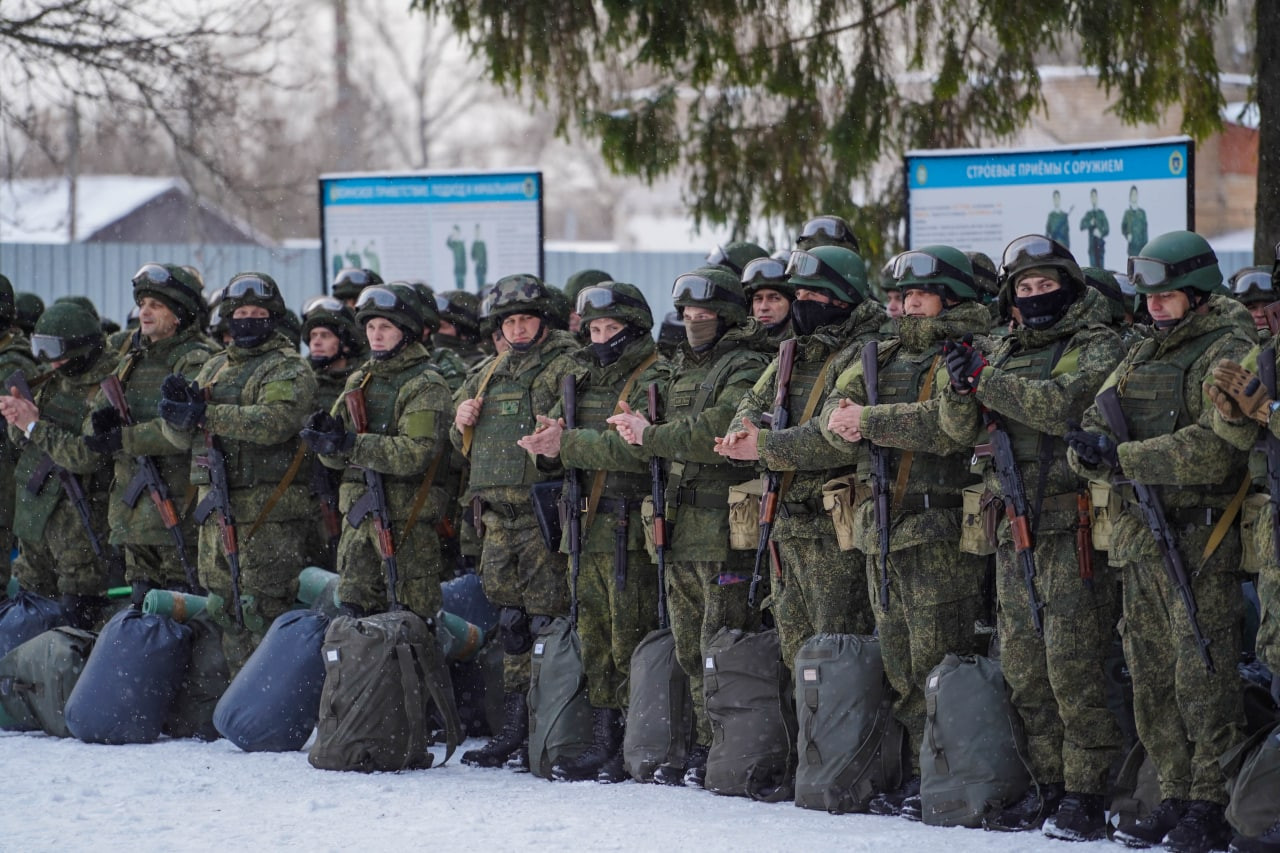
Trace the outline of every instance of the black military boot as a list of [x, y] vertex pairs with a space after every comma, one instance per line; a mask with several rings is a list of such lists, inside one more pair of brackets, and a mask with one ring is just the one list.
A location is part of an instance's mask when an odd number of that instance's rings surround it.
[[1089, 841], [1105, 838], [1107, 827], [1104, 808], [1104, 800], [1102, 795], [1067, 792], [1061, 801], [1055, 813], [1046, 819], [1043, 825], [1043, 834], [1051, 838], [1068, 841]]
[[[690, 755], [686, 757], [686, 763], [681, 765], [669, 764], [661, 764], [654, 770], [653, 779], [654, 783], [672, 786], [683, 786], [686, 769], [689, 765], [689, 760], [694, 752], [701, 750], [704, 756], [709, 748], [696, 743], [691, 749]], [[705, 763], [705, 756], [702, 761]]]
[[461, 758], [462, 763], [471, 766], [496, 768], [502, 767], [510, 755], [517, 752], [528, 737], [528, 711], [526, 695], [522, 692], [509, 692], [504, 695], [504, 722], [501, 731], [480, 749], [466, 751]]
[[1188, 803], [1182, 800], [1170, 798], [1162, 801], [1150, 814], [1128, 827], [1116, 830], [1113, 834], [1113, 840], [1131, 848], [1142, 849], [1153, 847], [1162, 843], [1165, 836], [1179, 823], [1187, 809]]
[[1208, 851], [1225, 849], [1233, 833], [1225, 818], [1223, 805], [1202, 800], [1192, 800], [1177, 825], [1169, 831], [1163, 840], [1164, 848], [1172, 853], [1208, 853]]
[[102, 596], [65, 594], [61, 596], [60, 602], [71, 627], [87, 631], [95, 630], [103, 612], [108, 604], [108, 599]]
[[1238, 834], [1233, 837], [1228, 849], [1230, 853], [1280, 853], [1280, 819], [1261, 835], [1255, 838], [1248, 838]]
[[1060, 783], [1046, 783], [1037, 788], [1034, 784], [1019, 801], [984, 821], [984, 827], [989, 830], [1009, 832], [1024, 831], [1039, 828], [1047, 816], [1054, 813], [1064, 796], [1064, 785]]
[[551, 779], [562, 781], [583, 781], [595, 779], [601, 768], [613, 755], [621, 749], [623, 730], [622, 714], [618, 709], [604, 708], [592, 708], [593, 728], [593, 744], [574, 758], [560, 759], [551, 768]]
[[517, 773], [526, 773], [530, 772], [530, 763], [528, 739], [527, 736], [519, 747], [506, 760], [503, 766], [507, 769]]
[[920, 776], [913, 776], [904, 781], [896, 790], [879, 793], [869, 801], [868, 806], [870, 813], [883, 816], [898, 816], [901, 812], [905, 800], [910, 797], [918, 797], [920, 790]]
[[615, 752], [601, 767], [596, 776], [596, 781], [605, 784], [613, 784], [627, 781], [631, 778], [626, 769], [623, 749], [621, 743]]
[[683, 778], [683, 784], [688, 787], [703, 788], [705, 784], [709, 747], [695, 744], [689, 754]]

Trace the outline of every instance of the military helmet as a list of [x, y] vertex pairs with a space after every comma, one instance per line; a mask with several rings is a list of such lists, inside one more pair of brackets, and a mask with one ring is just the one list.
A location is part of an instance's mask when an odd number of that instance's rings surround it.
[[683, 308], [694, 306], [712, 311], [730, 326], [743, 324], [749, 316], [747, 301], [738, 278], [726, 268], [718, 265], [701, 267], [677, 277], [673, 285], [672, 297], [679, 314], [683, 319]]
[[43, 361], [73, 360], [85, 358], [91, 359], [101, 352], [105, 344], [105, 337], [98, 318], [80, 305], [72, 302], [60, 302], [53, 305], [41, 315], [35, 326], [31, 339], [31, 349], [34, 356]]
[[401, 281], [386, 284], [374, 285], [365, 288], [357, 299], [355, 320], [363, 328], [373, 317], [380, 317], [396, 325], [410, 341], [421, 341], [424, 325], [421, 313], [421, 299], [411, 284]]
[[1114, 273], [1105, 269], [1096, 267], [1083, 267], [1082, 272], [1086, 285], [1102, 294], [1107, 299], [1111, 314], [1111, 322], [1120, 323], [1124, 321], [1126, 312], [1131, 311], [1133, 299], [1125, 295]]
[[790, 254], [788, 251], [786, 259], [770, 256], [751, 260], [744, 266], [740, 278], [745, 296], [750, 300], [756, 291], [763, 289], [774, 290], [785, 296], [790, 300], [794, 299], [795, 289], [789, 282], [786, 272], [786, 264]]
[[552, 296], [546, 284], [539, 277], [526, 273], [505, 276], [488, 288], [481, 302], [480, 317], [491, 321], [496, 329], [503, 317], [513, 314], [525, 314], [548, 318], [554, 309]]
[[881, 267], [879, 277], [879, 285], [882, 291], [886, 293], [900, 291], [900, 285], [893, 275], [894, 266], [898, 256], [894, 255]]
[[279, 319], [278, 330], [287, 337], [296, 349], [300, 347], [302, 340], [301, 321], [297, 314], [287, 307]]
[[343, 301], [356, 299], [364, 287], [385, 283], [380, 275], [372, 270], [351, 267], [340, 270], [335, 276], [330, 288], [331, 293]]
[[665, 352], [672, 352], [687, 340], [682, 317], [678, 311], [669, 311], [664, 317], [660, 327], [657, 342], [659, 349]]
[[303, 318], [301, 332], [303, 339], [308, 340], [312, 330], [318, 327], [327, 328], [338, 337], [340, 344], [340, 354], [345, 357], [357, 357], [363, 354], [364, 344], [360, 337], [354, 311], [341, 300], [333, 296], [321, 295], [305, 301], [302, 310]]
[[1129, 258], [1127, 272], [1137, 291], [1142, 294], [1159, 293], [1188, 289], [1209, 293], [1221, 292], [1223, 279], [1216, 254], [1203, 237], [1191, 231], [1173, 231], [1159, 236], [1148, 242], [1137, 255]]
[[795, 242], [797, 248], [804, 250], [826, 245], [842, 247], [860, 254], [860, 245], [849, 223], [842, 217], [825, 213], [809, 220], [803, 225]]
[[15, 297], [15, 322], [26, 334], [31, 334], [37, 321], [46, 308], [44, 302], [37, 294], [29, 292], [18, 292]]
[[251, 272], [243, 272], [234, 276], [211, 303], [210, 308], [217, 307], [223, 317], [229, 320], [238, 308], [246, 306], [254, 306], [266, 308], [274, 319], [278, 322], [285, 316], [287, 309], [279, 288], [273, 278], [265, 273]]
[[453, 290], [436, 295], [435, 302], [437, 311], [442, 319], [452, 323], [457, 329], [461, 337], [480, 335], [479, 297], [467, 291]]
[[979, 298], [975, 285], [971, 262], [964, 252], [949, 246], [941, 245], [931, 245], [901, 253], [893, 261], [892, 277], [897, 281], [899, 289], [904, 291], [916, 289], [934, 293], [943, 298], [964, 301], [975, 300]]
[[413, 281], [409, 283], [418, 299], [419, 312], [423, 320], [424, 327], [435, 333], [440, 327], [441, 318], [436, 305], [436, 295], [433, 289], [426, 283], [422, 281]]
[[760, 246], [754, 243], [743, 241], [737, 241], [722, 245], [717, 245], [705, 258], [706, 264], [725, 266], [741, 277], [748, 262], [756, 259], [768, 257], [768, 252]]
[[1015, 285], [1018, 278], [1024, 274], [1035, 271], [1056, 270], [1060, 285], [1072, 287], [1079, 296], [1083, 294], [1085, 285], [1080, 266], [1070, 251], [1059, 243], [1044, 235], [1032, 234], [1016, 238], [1008, 244], [1004, 250], [998, 276], [1001, 287]]
[[608, 281], [585, 287], [579, 293], [575, 308], [585, 327], [592, 319], [611, 318], [647, 332], [651, 331], [653, 324], [652, 312], [642, 292], [633, 284]]
[[6, 276], [0, 273], [0, 330], [6, 329], [14, 320], [16, 315], [15, 294], [12, 284]]
[[999, 280], [996, 266], [990, 257], [981, 251], [970, 251], [965, 253], [970, 262], [975, 288], [984, 302], [991, 302], [997, 297], [999, 290]]
[[563, 292], [572, 305], [576, 306], [578, 294], [586, 287], [613, 280], [612, 275], [599, 269], [584, 269], [576, 272], [569, 276], [563, 288]]
[[573, 304], [560, 288], [550, 284], [545, 285], [548, 294], [551, 307], [546, 319], [553, 328], [565, 331], [569, 330]]
[[789, 283], [797, 289], [801, 288], [823, 292], [834, 298], [852, 305], [856, 305], [868, 298], [870, 294], [865, 264], [861, 257], [852, 250], [834, 245], [818, 245], [809, 250], [798, 250], [792, 253], [787, 268]]
[[1228, 281], [1228, 285], [1235, 299], [1244, 304], [1264, 303], [1269, 304], [1278, 299], [1272, 268], [1260, 266], [1252, 266], [1243, 268], [1234, 273]]
[[131, 278], [135, 304], [139, 304], [144, 297], [151, 297], [163, 303], [176, 317], [180, 326], [184, 328], [205, 315], [207, 308], [200, 280], [184, 267], [171, 264], [146, 263]]
[[57, 298], [53, 304], [66, 303], [76, 304], [83, 308], [101, 322], [101, 317], [94, 303], [89, 297], [82, 295], [66, 295]]

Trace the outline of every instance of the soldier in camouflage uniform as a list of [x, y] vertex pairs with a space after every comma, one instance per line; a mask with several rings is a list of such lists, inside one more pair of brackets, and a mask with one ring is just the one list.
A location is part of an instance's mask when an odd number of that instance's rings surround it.
[[1158, 236], [1128, 261], [1130, 278], [1145, 298], [1156, 328], [1154, 336], [1134, 346], [1102, 387], [1116, 391], [1133, 440], [1119, 444], [1094, 406], [1084, 414], [1083, 429], [1068, 433], [1071, 465], [1082, 475], [1098, 481], [1122, 477], [1158, 488], [1169, 526], [1183, 560], [1214, 671], [1205, 666], [1181, 597], [1167, 575], [1155, 541], [1127, 487], [1122, 487], [1123, 509], [1114, 520], [1109, 562], [1122, 568], [1125, 655], [1131, 671], [1138, 734], [1158, 772], [1162, 802], [1150, 815], [1115, 836], [1128, 846], [1145, 847], [1162, 843], [1172, 850], [1206, 850], [1230, 838], [1223, 812], [1227, 797], [1223, 772], [1216, 758], [1241, 740], [1244, 722], [1240, 684], [1235, 665], [1240, 651], [1242, 614], [1240, 547], [1232, 494], [1248, 480], [1246, 455], [1213, 433], [1211, 412], [1201, 387], [1202, 380], [1220, 360], [1241, 361], [1252, 347], [1253, 330], [1246, 314], [1224, 293], [1218, 260], [1204, 238], [1183, 230]]
[[[81, 439], [81, 427], [91, 411], [90, 401], [99, 382], [115, 368], [115, 355], [105, 353], [105, 338], [95, 317], [77, 304], [61, 303], [44, 312], [36, 324], [32, 339], [32, 353], [53, 370], [32, 386], [34, 403], [14, 395], [0, 397], [0, 412], [9, 423], [9, 440], [21, 448], [15, 471], [16, 510], [13, 530], [20, 549], [12, 568], [22, 587], [48, 597], [60, 597], [73, 626], [92, 629], [106, 604], [108, 581], [106, 502], [110, 480], [110, 462], [87, 448]], [[83, 491], [93, 533], [92, 539], [60, 478], [45, 459], [76, 476]], [[96, 540], [103, 556], [95, 555], [92, 541]]]
[[666, 591], [677, 660], [689, 679], [695, 718], [695, 741], [683, 766], [664, 764], [656, 769], [653, 780], [661, 784], [703, 786], [712, 731], [705, 710], [703, 686], [703, 654], [721, 627], [751, 630], [759, 626], [759, 616], [747, 603], [753, 553], [728, 548], [728, 489], [748, 477], [714, 452], [714, 440], [725, 433], [739, 402], [767, 365], [771, 351], [764, 329], [752, 319], [737, 276], [720, 266], [707, 266], [676, 278], [673, 290], [674, 303], [683, 318], [686, 337], [671, 366], [671, 380], [661, 393], [666, 407], [665, 423], [651, 425], [640, 412], [622, 413], [609, 418], [622, 439], [636, 446], [646, 463], [652, 455], [670, 460], [665, 506], [666, 522], [671, 528], [666, 577]]
[[745, 267], [750, 261], [768, 257], [768, 252], [762, 247], [754, 243], [742, 241], [737, 241], [722, 245], [718, 245], [709, 252], [705, 260], [705, 265], [716, 265], [725, 267], [741, 280]]
[[33, 333], [36, 322], [45, 310], [45, 303], [39, 295], [31, 292], [18, 292], [16, 296], [16, 311], [15, 322], [24, 333], [29, 335]]
[[[358, 434], [348, 406], [336, 401], [330, 409], [315, 411], [300, 434], [325, 465], [343, 471], [339, 510], [345, 515], [367, 494], [365, 469], [381, 473], [398, 570], [395, 600], [428, 620], [440, 609], [440, 548], [434, 524], [442, 508], [440, 500], [418, 499], [424, 474], [447, 448], [445, 436], [452, 410], [451, 395], [421, 342], [423, 322], [413, 287], [402, 282], [366, 287], [357, 300], [356, 321], [365, 328], [371, 357], [350, 375], [339, 401], [362, 391], [368, 431]], [[390, 601], [384, 557], [380, 550], [375, 512], [361, 518], [358, 528], [345, 524], [338, 550], [339, 596], [343, 608], [354, 617], [385, 610]]]
[[[347, 381], [365, 355], [364, 336], [359, 332], [353, 311], [335, 296], [317, 296], [307, 301], [303, 308], [302, 333], [308, 344], [308, 359], [318, 385], [314, 404], [317, 410], [328, 412], [333, 409], [346, 386]], [[305, 464], [311, 494], [320, 509], [320, 518], [308, 528], [305, 563], [336, 571], [337, 550], [344, 522], [338, 510], [341, 471], [326, 466], [315, 454], [309, 454]]]
[[569, 316], [569, 331], [579, 338], [585, 344], [590, 342], [590, 338], [583, 324], [581, 316], [576, 309], [578, 295], [584, 288], [613, 280], [612, 275], [599, 269], [584, 269], [571, 274], [566, 281], [563, 291], [571, 306], [571, 312]]
[[848, 221], [838, 215], [822, 214], [812, 218], [803, 225], [795, 243], [796, 249], [809, 250], [819, 246], [838, 246], [856, 253], [860, 253], [860, 245]]
[[[986, 410], [999, 417], [1010, 438], [1030, 512], [1037, 599], [1043, 604], [1043, 638], [1035, 630], [1023, 570], [1016, 555], [1009, 521], [1001, 520], [997, 536], [996, 583], [1002, 668], [1026, 731], [1030, 768], [1036, 783], [1024, 797], [988, 821], [988, 828], [1007, 832], [1043, 828], [1050, 837], [1080, 840], [1104, 835], [1103, 804], [1109, 768], [1120, 746], [1120, 733], [1104, 696], [1104, 663], [1115, 623], [1114, 576], [1101, 558], [1093, 561], [1093, 578], [1083, 578], [1076, 542], [1079, 481], [1066, 464], [1066, 447], [1058, 438], [1081, 414], [1125, 351], [1115, 333], [1105, 327], [1110, 312], [1103, 295], [1086, 286], [1079, 267], [1066, 247], [1036, 234], [1012, 241], [1003, 255], [1004, 288], [1023, 321], [985, 357], [971, 345], [955, 347], [945, 361], [951, 379], [940, 406], [942, 428], [952, 438], [975, 446], [984, 439]], [[1007, 498], [989, 460], [983, 472], [988, 491]]]
[[890, 274], [904, 296], [904, 313], [898, 322], [898, 337], [878, 344], [877, 405], [868, 407], [867, 379], [860, 357], [837, 378], [835, 389], [816, 418], [826, 438], [841, 455], [862, 438], [889, 450], [887, 487], [891, 489], [888, 548], [883, 573], [874, 501], [865, 501], [856, 513], [854, 532], [859, 551], [867, 555], [864, 570], [887, 677], [895, 692], [894, 713], [906, 731], [912, 771], [898, 791], [885, 792], [871, 801], [872, 812], [920, 819], [920, 743], [926, 719], [925, 678], [947, 653], [972, 654], [981, 652], [973, 627], [984, 611], [982, 588], [987, 559], [958, 552], [963, 489], [977, 481], [970, 472], [971, 444], [946, 437], [938, 422], [939, 399], [948, 384], [941, 351], [944, 342], [986, 333], [990, 318], [975, 289], [969, 261], [962, 252], [947, 246], [929, 246], [897, 256]]
[[766, 330], [770, 341], [775, 346], [785, 339], [792, 336], [790, 317], [791, 304], [795, 296], [795, 289], [789, 285], [786, 273], [786, 260], [774, 257], [764, 257], [751, 260], [744, 267], [740, 278], [744, 292], [751, 305], [752, 315]]
[[564, 429], [563, 402], [547, 416], [539, 416], [539, 431], [520, 440], [523, 449], [546, 456], [559, 456], [562, 466], [577, 469], [589, 500], [581, 538], [580, 575], [577, 582], [578, 632], [593, 717], [594, 743], [578, 757], [559, 760], [550, 770], [554, 780], [618, 782], [628, 779], [622, 762], [623, 722], [632, 652], [645, 635], [657, 627], [657, 570], [646, 549], [641, 507], [651, 488], [648, 466], [615, 437], [605, 420], [625, 405], [642, 412], [647, 404], [647, 389], [651, 383], [666, 384], [667, 364], [658, 357], [651, 332], [653, 316], [641, 291], [631, 284], [606, 282], [581, 289], [576, 307], [592, 343], [577, 354], [586, 369], [578, 380], [575, 430]]
[[363, 289], [368, 286], [384, 284], [383, 280], [379, 274], [373, 270], [350, 267], [338, 270], [330, 287], [330, 293], [346, 305], [354, 310], [356, 300]]
[[[198, 528], [184, 500], [191, 490], [189, 453], [178, 449], [164, 437], [161, 420], [156, 414], [162, 381], [171, 373], [195, 375], [215, 350], [203, 334], [200, 318], [206, 303], [197, 282], [182, 266], [150, 263], [142, 266], [132, 279], [134, 299], [139, 307], [139, 330], [130, 334], [114, 374], [120, 380], [133, 424], [128, 425], [103, 393], [98, 393], [85, 440], [87, 447], [114, 458], [115, 472], [109, 508], [111, 543], [124, 549], [125, 579], [133, 588], [132, 602], [139, 607], [148, 589], [161, 588], [193, 592], [183, 562], [194, 570], [198, 560]], [[179, 531], [183, 541], [182, 555], [146, 489], [126, 499], [138, 473], [138, 456], [150, 457], [179, 516]]]
[[789, 419], [788, 429], [760, 429], [761, 415], [771, 409], [779, 382], [777, 358], [742, 400], [718, 451], [735, 460], [757, 460], [770, 471], [784, 472], [778, 516], [771, 535], [781, 555], [781, 577], [767, 603], [778, 627], [784, 663], [790, 667], [804, 642], [815, 633], [870, 634], [874, 626], [861, 554], [840, 551], [831, 517], [823, 507], [822, 486], [828, 479], [852, 473], [865, 451], [851, 443], [838, 453], [823, 437], [815, 415], [834, 388], [836, 379], [860, 355], [863, 345], [877, 338], [886, 316], [881, 306], [870, 298], [865, 265], [855, 252], [828, 244], [792, 253], [788, 266], [789, 282], [796, 290], [791, 323], [796, 336], [795, 363], [791, 373], [786, 403]]
[[469, 369], [485, 358], [485, 353], [481, 347], [478, 311], [479, 307], [479, 297], [464, 291], [448, 291], [435, 296], [436, 310], [440, 317], [440, 326], [432, 337], [436, 346], [452, 349]]
[[1235, 299], [1247, 308], [1252, 316], [1259, 342], [1265, 345], [1272, 337], [1265, 311], [1266, 306], [1280, 298], [1277, 293], [1272, 268], [1256, 266], [1243, 268], [1231, 276], [1228, 285]]
[[472, 463], [468, 496], [482, 507], [483, 546], [479, 573], [488, 599], [501, 608], [500, 633], [504, 648], [504, 726], [484, 747], [464, 753], [463, 763], [495, 768], [514, 755], [527, 766], [527, 753], [522, 750], [528, 731], [526, 695], [530, 679], [530, 652], [535, 634], [556, 617], [568, 615], [568, 585], [563, 559], [545, 548], [529, 500], [529, 488], [536, 482], [552, 478], [556, 472], [542, 470], [516, 442], [534, 428], [536, 414], [551, 411], [560, 395], [560, 380], [580, 367], [570, 354], [579, 348], [573, 335], [553, 329], [547, 315], [554, 309], [548, 287], [534, 275], [518, 274], [501, 278], [484, 297], [482, 314], [491, 319], [510, 349], [477, 367], [455, 397], [456, 409], [451, 435], [453, 443]]
[[[13, 523], [16, 494], [14, 468], [18, 455], [18, 448], [9, 438], [7, 430], [0, 430], [0, 602], [5, 599], [11, 575], [10, 563], [13, 544]], [[16, 370], [20, 370], [33, 379], [36, 372], [36, 363], [31, 357], [30, 342], [14, 321], [16, 315], [14, 290], [8, 278], [0, 273], [0, 380], [6, 378]]]
[[233, 344], [208, 359], [191, 382], [181, 374], [172, 374], [162, 383], [159, 407], [165, 437], [176, 446], [192, 450], [191, 482], [198, 486], [198, 500], [205, 501], [212, 484], [204, 448], [216, 440], [225, 454], [229, 499], [238, 531], [242, 625], [232, 620], [231, 570], [224, 547], [216, 509], [204, 520], [199, 533], [199, 572], [202, 585], [226, 602], [218, 618], [223, 629], [223, 648], [232, 674], [239, 671], [274, 619], [291, 607], [296, 597], [299, 563], [314, 510], [306, 479], [296, 479], [305, 452], [297, 435], [304, 418], [313, 408], [317, 386], [312, 369], [277, 328], [286, 310], [276, 282], [263, 273], [241, 273], [230, 279], [218, 305], [226, 320]]

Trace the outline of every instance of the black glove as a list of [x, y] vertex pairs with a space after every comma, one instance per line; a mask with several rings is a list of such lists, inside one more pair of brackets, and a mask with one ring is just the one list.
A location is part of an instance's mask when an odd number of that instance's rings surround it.
[[976, 387], [980, 372], [988, 363], [982, 353], [972, 346], [969, 341], [949, 343], [944, 349], [944, 360], [952, 388], [961, 394], [970, 394]]
[[1105, 467], [1111, 470], [1120, 470], [1120, 464], [1118, 459], [1116, 443], [1108, 435], [1086, 431], [1080, 428], [1078, 424], [1069, 423], [1069, 430], [1064, 436], [1064, 440], [1084, 464], [1093, 467]]
[[348, 451], [355, 445], [355, 434], [347, 431], [341, 419], [324, 411], [317, 411], [308, 417], [300, 436], [312, 451], [322, 455], [334, 455]]
[[158, 405], [158, 415], [176, 429], [191, 430], [203, 425], [206, 409], [206, 403], [201, 390], [195, 382], [188, 384], [181, 374], [170, 374], [163, 382], [161, 388], [162, 397]]
[[84, 444], [90, 451], [105, 455], [110, 455], [122, 449], [122, 436], [123, 420], [117, 410], [113, 407], [105, 407], [94, 410], [91, 414], [91, 422], [93, 433], [84, 437]]

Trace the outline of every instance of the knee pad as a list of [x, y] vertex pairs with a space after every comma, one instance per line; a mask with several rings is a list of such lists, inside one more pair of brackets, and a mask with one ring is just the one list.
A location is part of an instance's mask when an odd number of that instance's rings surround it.
[[529, 617], [524, 608], [514, 607], [502, 607], [499, 619], [499, 630], [504, 652], [510, 655], [518, 655], [526, 653], [532, 648], [533, 640]]

